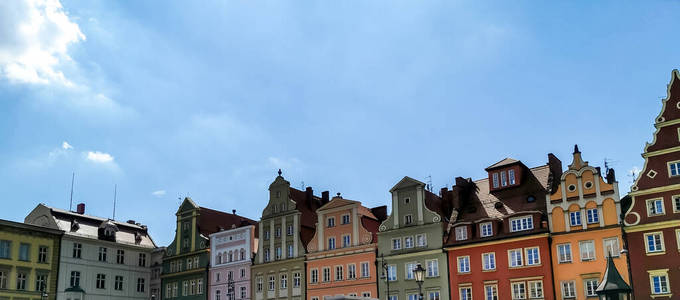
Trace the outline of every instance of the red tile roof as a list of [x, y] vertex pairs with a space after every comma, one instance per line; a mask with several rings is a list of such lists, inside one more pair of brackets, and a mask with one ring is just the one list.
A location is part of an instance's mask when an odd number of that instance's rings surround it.
[[[257, 222], [248, 218], [236, 214], [219, 211], [203, 207], [199, 207], [199, 214], [197, 222], [198, 229], [201, 234], [207, 238], [211, 234], [220, 231], [221, 229], [225, 230], [246, 225], [253, 225], [257, 226]], [[255, 230], [256, 234], [259, 231]]]

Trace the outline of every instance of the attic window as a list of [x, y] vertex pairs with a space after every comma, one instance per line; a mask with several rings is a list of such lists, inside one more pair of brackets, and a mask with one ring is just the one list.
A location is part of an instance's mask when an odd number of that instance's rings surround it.
[[79, 223], [75, 220], [73, 220], [71, 224], [71, 231], [77, 231], [79, 228]]
[[649, 170], [651, 171], [647, 172], [647, 174], [646, 174], [648, 177], [653, 179], [657, 174], [657, 172], [653, 170]]
[[568, 186], [568, 191], [572, 192], [576, 190], [576, 186], [573, 184], [572, 184]]
[[527, 202], [531, 203], [536, 201], [536, 198], [532, 195], [531, 195], [527, 197]]
[[587, 181], [584, 185], [585, 188], [587, 189], [591, 189], [593, 187], [593, 183], [591, 181]]
[[495, 208], [497, 209], [501, 209], [503, 206], [503, 204], [499, 201], [498, 203], [497, 201], [494, 205]]
[[503, 187], [507, 186], [507, 177], [506, 172], [502, 171], [504, 172], [501, 172], [501, 184]]
[[493, 188], [498, 188], [499, 186], [499, 177], [498, 173], [494, 173], [492, 174], [493, 182]]

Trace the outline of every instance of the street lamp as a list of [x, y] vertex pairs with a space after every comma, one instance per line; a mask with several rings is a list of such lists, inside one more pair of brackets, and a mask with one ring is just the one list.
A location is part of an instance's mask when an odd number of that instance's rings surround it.
[[417, 264], [416, 268], [413, 270], [415, 278], [416, 283], [418, 284], [419, 292], [419, 300], [423, 300], [422, 285], [424, 280], [424, 276], [425, 270], [422, 266], [421, 264]]
[[379, 277], [384, 280], [385, 280], [386, 284], [386, 300], [389, 300], [389, 268], [386, 261], [385, 262], [384, 256], [385, 255], [381, 254], [381, 258], [382, 262], [381, 264], [383, 271], [381, 276]]

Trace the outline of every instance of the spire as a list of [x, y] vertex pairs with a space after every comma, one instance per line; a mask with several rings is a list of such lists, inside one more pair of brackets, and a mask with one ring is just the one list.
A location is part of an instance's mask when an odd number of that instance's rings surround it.
[[571, 163], [568, 168], [571, 170], [578, 170], [582, 168], [583, 167], [588, 165], [588, 163], [583, 161], [581, 156], [581, 152], [579, 151], [578, 146], [579, 145], [575, 144], [574, 148], [572, 165]]

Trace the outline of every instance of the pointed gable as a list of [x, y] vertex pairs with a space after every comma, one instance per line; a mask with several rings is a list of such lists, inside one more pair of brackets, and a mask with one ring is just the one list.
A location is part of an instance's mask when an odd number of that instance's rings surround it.
[[393, 192], [397, 190], [411, 187], [418, 186], [424, 187], [425, 185], [424, 183], [407, 176], [405, 176], [394, 186], [390, 189], [390, 192]]

